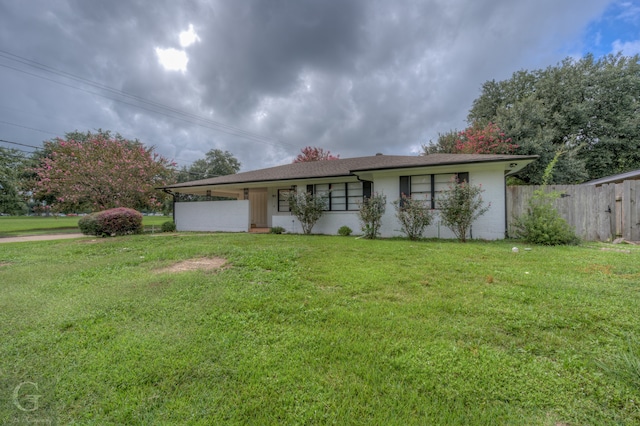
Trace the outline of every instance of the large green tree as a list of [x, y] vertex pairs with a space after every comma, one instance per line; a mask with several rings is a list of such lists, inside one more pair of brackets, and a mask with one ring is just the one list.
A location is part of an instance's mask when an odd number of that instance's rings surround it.
[[228, 151], [223, 151], [219, 149], [212, 149], [206, 153], [205, 158], [197, 160], [188, 167], [183, 166], [177, 174], [177, 178], [178, 183], [209, 178], [219, 176], [233, 174], [237, 173], [240, 169], [241, 163]]
[[164, 194], [154, 188], [167, 184], [171, 180], [173, 163], [154, 152], [154, 148], [145, 146], [137, 140], [127, 140], [119, 135], [111, 136], [110, 132], [101, 130], [96, 133], [89, 132], [85, 133], [74, 132], [67, 134], [65, 139], [56, 139], [45, 142], [44, 149], [34, 170], [34, 199], [48, 201], [54, 210], [63, 212], [91, 210], [95, 211], [116, 207], [128, 207], [143, 210], [153, 210], [159, 208]]
[[21, 189], [21, 182], [22, 174], [28, 159], [23, 153], [17, 150], [0, 147], [0, 213], [14, 215], [23, 214], [27, 212], [27, 207]]
[[526, 183], [541, 184], [545, 167], [559, 150], [566, 152], [555, 167], [553, 183], [574, 183], [640, 168], [640, 55], [626, 57], [619, 54], [606, 56], [596, 60], [590, 54], [579, 60], [567, 59], [555, 66], [542, 70], [516, 72], [509, 80], [485, 82], [482, 88], [481, 96], [475, 100], [468, 116], [469, 123], [484, 125], [493, 122], [518, 146], [516, 154], [538, 154], [541, 158], [522, 171], [519, 176]]

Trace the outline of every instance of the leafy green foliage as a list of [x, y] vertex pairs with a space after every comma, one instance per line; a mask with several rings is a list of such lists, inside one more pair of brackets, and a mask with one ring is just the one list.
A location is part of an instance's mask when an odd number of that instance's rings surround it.
[[21, 174], [28, 160], [21, 151], [0, 147], [0, 213], [14, 215], [23, 214], [27, 212], [27, 207], [24, 198], [21, 194], [21, 186], [20, 182]]
[[83, 217], [78, 221], [78, 225], [82, 233], [87, 235], [106, 236], [115, 236], [141, 233], [143, 229], [142, 223], [143, 217], [141, 213], [135, 210], [127, 208], [116, 208], [90, 214]]
[[218, 149], [211, 149], [206, 154], [205, 158], [197, 160], [188, 167], [184, 166], [177, 174], [176, 179], [178, 183], [204, 179], [237, 173], [240, 169], [241, 163], [235, 158], [231, 152]]
[[558, 162], [564, 151], [558, 151], [552, 160], [547, 166], [543, 175], [543, 186], [539, 189], [535, 191], [533, 197], [529, 199], [527, 212], [521, 216], [515, 219], [513, 226], [514, 230], [514, 236], [533, 244], [552, 245], [575, 245], [580, 243], [579, 239], [574, 230], [567, 222], [564, 218], [562, 218], [553, 204], [554, 200], [560, 197], [560, 193], [556, 191], [547, 191], [545, 186], [551, 181], [555, 166]]
[[466, 242], [467, 237], [474, 221], [489, 210], [490, 205], [485, 206], [481, 196], [482, 190], [481, 186], [472, 185], [465, 181], [455, 180], [449, 184], [447, 191], [443, 192], [442, 198], [438, 200], [440, 208], [440, 218], [442, 223], [452, 231], [459, 241]]
[[81, 232], [86, 235], [99, 235], [97, 217], [98, 211], [90, 214], [83, 216], [78, 220], [78, 226]]
[[397, 200], [392, 203], [396, 210], [396, 216], [401, 225], [401, 231], [411, 240], [417, 240], [421, 238], [424, 231], [433, 221], [433, 213], [426, 201], [413, 199], [403, 194], [401, 199]]
[[343, 226], [341, 226], [338, 230], [338, 235], [343, 236], [350, 236], [352, 233], [352, 229], [349, 227], [345, 225]]
[[164, 232], [175, 232], [176, 230], [176, 224], [172, 220], [170, 221], [166, 221], [162, 223], [161, 227], [161, 231]]
[[359, 207], [358, 214], [361, 225], [361, 229], [364, 233], [364, 237], [368, 239], [373, 239], [377, 238], [380, 232], [381, 222], [382, 216], [384, 215], [386, 208], [386, 195], [375, 193], [372, 196], [359, 203]]
[[575, 245], [579, 243], [579, 239], [572, 228], [559, 214], [553, 205], [553, 201], [560, 195], [554, 192], [548, 193], [541, 190], [537, 190], [529, 202], [529, 206], [526, 213], [519, 217], [514, 222], [514, 236], [533, 244], [552, 245]]
[[285, 230], [283, 227], [279, 226], [275, 226], [270, 229], [270, 233], [273, 234], [282, 234], [286, 231]]
[[287, 199], [291, 213], [298, 219], [301, 224], [304, 234], [310, 234], [313, 227], [323, 214], [327, 204], [326, 197], [306, 192], [298, 192], [293, 190], [288, 192]]
[[484, 82], [481, 96], [475, 100], [468, 116], [468, 122], [484, 125], [490, 122], [496, 123], [519, 147], [515, 153], [540, 155], [540, 159], [523, 170], [518, 176], [524, 183], [541, 184], [546, 165], [552, 161], [555, 152], [560, 148], [569, 151], [558, 162], [552, 183], [571, 184], [640, 168], [640, 118], [638, 111], [640, 100], [640, 55], [625, 57], [619, 54], [606, 56], [596, 60], [590, 54], [579, 60], [567, 59], [555, 66], [542, 70], [515, 72], [510, 80]]

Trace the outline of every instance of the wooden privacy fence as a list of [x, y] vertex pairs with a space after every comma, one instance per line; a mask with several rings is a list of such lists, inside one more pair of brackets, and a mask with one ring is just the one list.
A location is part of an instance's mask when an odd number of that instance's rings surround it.
[[[557, 191], [564, 194], [553, 203], [561, 215], [575, 229], [577, 234], [584, 240], [591, 241], [611, 241], [617, 238], [623, 238], [629, 241], [640, 241], [640, 221], [639, 206], [640, 180], [628, 180], [621, 183], [598, 186], [588, 185], [551, 185], [547, 187], [547, 191]], [[513, 236], [512, 226], [514, 218], [526, 212], [529, 200], [540, 186], [508, 186], [506, 199], [507, 205], [507, 227], [509, 236]]]

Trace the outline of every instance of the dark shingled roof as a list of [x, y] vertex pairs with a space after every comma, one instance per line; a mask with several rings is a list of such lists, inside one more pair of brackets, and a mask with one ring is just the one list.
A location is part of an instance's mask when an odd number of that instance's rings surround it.
[[171, 189], [200, 186], [218, 185], [303, 179], [350, 176], [357, 172], [398, 169], [418, 167], [463, 164], [531, 160], [539, 157], [534, 155], [527, 155], [459, 154], [431, 154], [423, 156], [411, 156], [377, 155], [373, 156], [320, 161], [295, 163], [263, 169], [195, 181], [180, 183], [167, 186], [162, 188]]

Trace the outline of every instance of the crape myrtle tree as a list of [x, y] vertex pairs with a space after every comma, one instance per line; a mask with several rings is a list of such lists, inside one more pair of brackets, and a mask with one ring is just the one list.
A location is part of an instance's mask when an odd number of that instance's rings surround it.
[[333, 155], [329, 150], [325, 150], [322, 148], [307, 146], [301, 150], [301, 153], [294, 159], [293, 163], [306, 162], [318, 161], [329, 160], [335, 160], [339, 159], [339, 155]]
[[119, 135], [111, 136], [111, 132], [100, 130], [96, 133], [68, 133], [65, 139], [58, 138], [44, 143], [44, 154], [35, 168], [34, 199], [49, 199], [54, 211], [66, 212], [75, 211], [98, 211], [118, 207], [126, 207], [142, 210], [155, 210], [161, 207], [164, 194], [154, 188], [168, 184], [174, 175], [171, 169], [175, 164], [154, 152], [154, 148], [145, 146], [137, 140], [128, 140]]
[[463, 131], [451, 131], [447, 133], [439, 135], [438, 142], [427, 145], [423, 145], [423, 154], [438, 153], [484, 154], [513, 154], [518, 147], [495, 123], [489, 122], [485, 126], [477, 122]]

